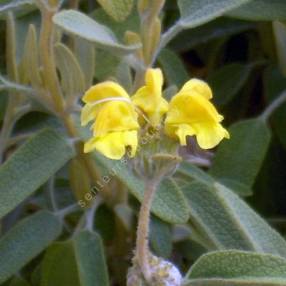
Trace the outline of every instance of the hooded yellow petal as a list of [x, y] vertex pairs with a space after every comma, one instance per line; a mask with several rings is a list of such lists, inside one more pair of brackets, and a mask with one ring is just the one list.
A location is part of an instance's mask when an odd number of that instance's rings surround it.
[[166, 122], [175, 124], [186, 123], [191, 123], [205, 121], [211, 121], [220, 122], [223, 118], [217, 111], [211, 102], [207, 100], [204, 96], [194, 91], [191, 93], [179, 93], [173, 97], [169, 105], [169, 113], [168, 111]]
[[172, 99], [169, 105], [169, 110], [165, 122], [165, 131], [168, 136], [179, 138], [181, 145], [186, 145], [186, 136], [196, 136], [199, 146], [204, 149], [209, 149], [214, 147], [224, 138], [229, 138], [228, 132], [224, 129], [220, 123], [223, 119], [223, 116], [219, 114], [213, 104], [209, 100], [212, 96], [211, 90], [207, 84], [200, 80], [194, 79], [186, 83], [180, 91]]
[[86, 103], [82, 110], [81, 117], [81, 121], [82, 125], [86, 125], [90, 120], [95, 120], [92, 126], [93, 132], [93, 137], [84, 144], [84, 153], [90, 152], [95, 149], [97, 150], [107, 157], [113, 159], [119, 159], [123, 157], [126, 151], [126, 147], [130, 147], [131, 151], [130, 157], [134, 157], [138, 146], [137, 130], [139, 129], [138, 116], [134, 106], [125, 90], [119, 85], [113, 82], [108, 81], [96, 85], [90, 88], [84, 95], [83, 100]]
[[117, 132], [112, 132], [105, 135], [101, 137], [95, 137], [86, 142], [84, 146], [84, 151], [85, 153], [93, 151], [95, 149], [101, 153], [105, 156], [111, 159], [118, 160], [124, 156], [126, 152], [126, 147], [130, 147], [131, 151], [130, 157], [134, 157], [138, 146], [138, 138], [137, 131], [133, 131]]
[[105, 81], [107, 82], [100, 83], [91, 87], [92, 88], [88, 89], [82, 99], [85, 103], [91, 103], [104, 99], [112, 97], [120, 97], [129, 98], [129, 96], [125, 90], [118, 84], [114, 82], [110, 81]]
[[147, 116], [153, 126], [159, 126], [162, 117], [168, 110], [168, 103], [162, 96], [163, 75], [160, 69], [148, 69], [145, 77], [146, 85], [139, 89], [136, 93], [132, 98], [132, 102], [142, 110]]
[[208, 100], [212, 98], [212, 91], [210, 87], [207, 83], [202, 80], [198, 79], [192, 79], [187, 82], [186, 82], [182, 88], [179, 93], [190, 93], [194, 92], [199, 94], [203, 96]]
[[124, 102], [118, 101], [112, 101], [104, 104], [98, 113], [96, 120], [92, 127], [94, 132], [95, 137], [99, 137], [105, 135], [110, 132], [120, 131], [135, 130], [139, 129], [139, 125], [137, 121], [137, 114], [134, 109], [131, 103]]
[[100, 106], [99, 105], [95, 105], [88, 103], [86, 103], [82, 109], [81, 112], [81, 124], [82, 126], [86, 126], [91, 120], [94, 120], [100, 108]]

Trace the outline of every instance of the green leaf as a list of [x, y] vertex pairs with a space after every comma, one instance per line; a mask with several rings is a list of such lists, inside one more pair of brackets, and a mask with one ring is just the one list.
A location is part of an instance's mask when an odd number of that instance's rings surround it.
[[253, 0], [229, 12], [227, 16], [248, 20], [263, 21], [286, 20], [286, 2], [283, 0]]
[[[152, 205], [152, 212], [160, 218], [165, 221], [171, 223], [185, 223], [188, 219], [188, 208], [187, 203], [179, 187], [173, 180], [168, 179], [163, 181], [160, 185], [158, 190], [155, 196], [154, 201]], [[115, 162], [104, 157], [102, 155], [96, 154], [95, 156], [97, 164], [102, 167], [102, 178], [107, 177], [110, 181], [115, 176], [127, 186], [130, 191], [138, 200], [142, 201], [144, 192], [144, 184], [142, 180], [141, 180], [130, 172], [127, 167], [127, 162], [122, 160]]]
[[170, 225], [154, 216], [151, 219], [150, 228], [151, 232], [150, 233], [150, 240], [151, 246], [155, 253], [159, 256], [164, 258], [168, 258], [171, 254], [172, 250], [172, 235]]
[[[267, 103], [269, 104], [283, 92], [286, 88], [286, 82], [285, 78], [282, 74], [278, 69], [273, 67], [270, 67], [265, 70], [263, 78], [265, 89], [265, 94]], [[273, 123], [274, 130], [283, 146], [286, 150], [286, 134], [285, 130], [286, 114], [286, 103], [285, 103], [276, 110], [271, 118], [271, 123]]]
[[[204, 171], [194, 165], [187, 162], [182, 162], [180, 166], [177, 171], [176, 176], [180, 178], [186, 178], [183, 182], [183, 184], [185, 181], [185, 184], [189, 184], [190, 180], [191, 179], [210, 187], [214, 185], [216, 183], [220, 183], [231, 188], [232, 190], [233, 191], [241, 196], [248, 196], [252, 195], [252, 190], [249, 186], [245, 185], [240, 182], [236, 180], [226, 179], [218, 179], [213, 177]], [[180, 183], [182, 183], [182, 182], [181, 180]]]
[[16, 276], [16, 277], [13, 278], [10, 283], [9, 286], [30, 286], [30, 284], [28, 282], [21, 278]]
[[215, 278], [212, 278], [208, 279], [198, 279], [190, 280], [186, 281], [184, 285], [189, 286], [285, 286], [285, 279], [275, 278], [251, 278], [225, 279]]
[[[30, 12], [28, 8], [27, 11], [26, 15], [22, 15], [23, 10], [23, 6], [16, 15], [15, 22], [16, 26], [15, 28], [16, 36], [16, 56], [17, 62], [20, 62], [23, 57], [24, 48], [23, 50], [23, 44], [27, 39], [26, 40], [31, 24], [35, 27], [37, 32], [39, 32], [39, 30], [41, 23], [41, 15], [36, 5], [32, 6], [30, 10], [34, 9], [38, 11]], [[26, 46], [30, 45], [30, 47], [37, 50], [34, 55], [30, 54], [35, 58], [33, 60], [35, 60], [39, 61], [39, 58], [35, 59], [40, 56], [37, 54], [39, 54], [38, 47], [39, 49], [37, 37], [40, 34], [37, 34], [32, 36], [36, 38], [31, 40], [34, 42], [25, 44]]]
[[[115, 80], [116, 74], [120, 63], [120, 59], [111, 53], [108, 52], [108, 51], [97, 49], [96, 52], [94, 76], [98, 81], [103, 81], [112, 79]], [[99, 67], [101, 68], [96, 68]]]
[[133, 0], [97, 0], [102, 7], [106, 12], [108, 14], [117, 21], [119, 22], [123, 21], [128, 17], [132, 10], [133, 6]]
[[30, 112], [25, 115], [18, 120], [15, 126], [15, 128], [14, 132], [15, 136], [23, 134], [30, 134], [39, 132], [40, 130], [47, 129], [51, 129], [56, 130], [59, 132], [63, 132], [63, 126], [59, 119], [54, 116], [48, 114], [43, 112], [36, 111], [34, 112]]
[[227, 251], [214, 252], [203, 255], [192, 267], [187, 278], [190, 283], [185, 285], [231, 285], [236, 286], [241, 285], [255, 285], [259, 286], [264, 285], [286, 285], [286, 260], [280, 257], [266, 254], [260, 254], [252, 252], [236, 251], [233, 250]]
[[181, 174], [186, 176], [208, 186], [210, 186], [214, 184], [215, 183], [215, 179], [211, 176], [205, 172], [201, 169], [190, 163], [186, 162], [182, 162], [180, 165], [178, 171], [177, 169], [177, 174]]
[[252, 186], [259, 171], [269, 146], [271, 136], [269, 129], [263, 121], [259, 119], [250, 119], [233, 124], [229, 129], [230, 135], [230, 139], [221, 143], [215, 156], [210, 172], [215, 177], [223, 179], [232, 179], [249, 186]]
[[0, 3], [0, 15], [6, 13], [11, 10], [15, 10], [24, 9], [28, 7], [28, 8], [32, 8], [31, 7], [29, 7], [34, 5], [34, 1], [32, 0], [13, 0], [11, 1], [4, 1], [4, 3]]
[[97, 231], [97, 232], [106, 243], [109, 243], [115, 239], [116, 233], [116, 220], [114, 212], [109, 208], [106, 205], [102, 204], [96, 210], [94, 221], [94, 226]]
[[27, 31], [27, 35], [25, 41], [25, 45], [20, 66], [19, 67], [19, 72], [21, 77], [21, 81], [25, 83], [30, 83], [33, 87], [38, 88], [43, 84], [40, 72], [39, 55], [38, 49], [37, 34], [36, 28], [34, 24], [30, 24], [30, 25]]
[[[185, 67], [183, 62], [177, 54], [172, 51], [168, 49], [163, 49], [160, 54], [158, 59], [160, 64], [161, 65], [166, 78], [169, 85], [175, 85], [179, 87], [180, 88], [185, 82], [189, 80], [188, 72], [187, 71]], [[173, 68], [176, 67], [175, 69]]]
[[[120, 63], [120, 59], [111, 53], [107, 51], [103, 50], [97, 50], [96, 54], [95, 65], [95, 78], [99, 80], [99, 81], [103, 81], [109, 79], [111, 78], [109, 77], [115, 77]], [[96, 68], [99, 67], [101, 68]]]
[[209, 76], [208, 81], [213, 90], [214, 97], [214, 101], [218, 106], [223, 106], [230, 102], [233, 98], [241, 89], [244, 85], [249, 77], [252, 69], [252, 65], [246, 65], [237, 63], [233, 63], [224, 66], [213, 73]]
[[61, 286], [65, 285], [74, 286], [79, 286], [80, 284], [78, 273], [73, 245], [72, 241], [65, 242], [57, 242], [53, 244], [47, 249], [46, 253], [42, 262], [41, 272], [41, 286]]
[[52, 214], [46, 211], [41, 211], [21, 221], [1, 238], [0, 243], [0, 250], [1, 254], [0, 259], [0, 284], [18, 271], [25, 265], [44, 250], [52, 241], [58, 237], [61, 232], [61, 225], [58, 219]]
[[213, 40], [238, 34], [246, 31], [255, 28], [254, 23], [223, 17], [216, 19], [201, 26], [183, 31], [170, 43], [171, 48], [177, 52], [184, 52], [188, 51], [192, 49], [198, 45], [205, 44]]
[[91, 14], [90, 16], [97, 22], [103, 25], [108, 27], [115, 34], [118, 39], [123, 41], [126, 31], [132, 31], [138, 33], [140, 33], [140, 18], [137, 11], [136, 7], [134, 7], [132, 12], [127, 18], [124, 22], [120, 22], [120, 24], [112, 18], [107, 15], [103, 10], [102, 8], [95, 9]]
[[286, 24], [278, 21], [274, 21], [273, 24], [273, 29], [276, 45], [277, 54], [278, 58], [279, 65], [282, 71], [284, 76], [286, 76], [286, 51], [285, 53], [286, 45]]
[[286, 88], [286, 83], [285, 78], [279, 68], [275, 66], [269, 66], [264, 70], [263, 79], [263, 83], [265, 91], [265, 98], [268, 105], [271, 102], [281, 94]]
[[96, 57], [95, 48], [93, 44], [83, 39], [76, 37], [75, 38], [75, 52], [77, 59], [84, 74], [85, 82], [85, 87], [87, 88], [91, 86], [92, 85], [95, 71], [95, 61]]
[[103, 48], [110, 50], [114, 52], [126, 54], [127, 53], [133, 52], [141, 46], [139, 45], [127, 46], [119, 43], [112, 31], [107, 27], [96, 22], [96, 21], [82, 13], [74, 10], [68, 10], [57, 13], [53, 18], [53, 20], [56, 25], [63, 29], [67, 32], [80, 37], [93, 43], [97, 44], [98, 47]]
[[90, 177], [87, 168], [78, 157], [72, 159], [69, 163], [68, 169], [69, 175], [69, 182], [70, 188], [72, 191], [77, 201], [83, 201], [87, 206], [91, 206], [92, 202], [88, 200], [85, 199], [85, 195], [90, 192], [91, 188], [92, 190], [92, 185]]
[[243, 197], [245, 197], [253, 195], [253, 191], [251, 187], [250, 186], [243, 183], [242, 183], [236, 179], [234, 179], [222, 178], [218, 180], [219, 183], [227, 187], [239, 195]]
[[64, 285], [75, 286], [108, 286], [108, 275], [103, 250], [103, 246], [100, 238], [97, 234], [86, 231], [82, 231], [71, 240], [65, 242], [55, 243], [49, 247], [44, 258], [42, 266], [42, 275], [41, 286], [60, 286]]
[[195, 240], [184, 240], [186, 239], [182, 240], [176, 241], [175, 247], [175, 251], [177, 251], [181, 254], [182, 254], [184, 260], [186, 260], [186, 259], [192, 263], [198, 259], [199, 257], [205, 253], [206, 253], [206, 249], [199, 243], [194, 241]]
[[232, 249], [247, 250], [274, 254], [286, 257], [286, 241], [243, 201], [234, 193], [220, 184], [214, 184], [211, 188], [196, 182], [189, 185], [185, 185], [183, 189], [185, 194], [189, 199], [191, 222], [197, 226], [213, 244], [212, 249], [224, 250], [225, 249]]
[[116, 78], [118, 82], [121, 86], [125, 88], [125, 89], [128, 93], [132, 93], [132, 87], [133, 81], [131, 69], [129, 65], [123, 60], [124, 61], [121, 61], [116, 70]]
[[210, 0], [179, 0], [178, 3], [181, 14], [181, 18], [178, 24], [184, 28], [193, 28], [199, 26], [212, 20], [228, 12], [233, 9], [238, 7], [243, 4], [248, 2], [251, 0], [218, 0], [214, 1]]
[[56, 64], [59, 70], [60, 74], [61, 83], [62, 89], [66, 97], [77, 97], [83, 93], [86, 87], [85, 84], [85, 77], [81, 68], [76, 58], [70, 49], [62, 43], [55, 44], [55, 54]]
[[79, 271], [79, 275], [82, 286], [109, 286], [109, 281], [106, 262], [105, 259], [102, 241], [100, 237], [96, 233], [92, 233], [88, 231], [83, 231], [77, 235], [74, 240], [75, 255]]
[[1, 203], [0, 208], [0, 218], [5, 215], [35, 191], [43, 184], [71, 158], [74, 156], [74, 151], [63, 137], [53, 130], [47, 129], [39, 132], [18, 149], [0, 168], [0, 199]]

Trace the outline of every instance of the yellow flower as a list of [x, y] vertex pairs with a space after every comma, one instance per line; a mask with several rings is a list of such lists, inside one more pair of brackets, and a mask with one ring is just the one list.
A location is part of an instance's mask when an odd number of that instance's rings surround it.
[[162, 96], [163, 76], [161, 70], [157, 68], [158, 69], [147, 69], [145, 77], [145, 86], [141, 87], [135, 94], [132, 98], [133, 103], [141, 109], [148, 117], [152, 126], [156, 126], [160, 125], [161, 119], [164, 114], [168, 111], [168, 103]]
[[129, 97], [125, 90], [119, 85], [111, 81], [107, 81], [96, 85], [90, 88], [85, 94], [83, 98], [85, 105], [82, 110], [81, 117], [81, 122], [83, 126], [94, 120], [94, 122], [91, 127], [93, 131], [93, 137], [85, 143], [84, 148], [85, 153], [93, 151], [95, 149], [97, 150], [110, 159], [121, 159], [124, 155], [126, 151], [126, 147], [130, 147], [131, 151], [131, 157], [134, 157], [138, 146], [138, 134], [139, 125], [137, 119], [137, 114]]
[[87, 125], [90, 121], [94, 121], [91, 127], [93, 131], [93, 137], [84, 144], [84, 152], [90, 152], [95, 149], [111, 159], [119, 159], [123, 157], [126, 152], [126, 148], [130, 147], [130, 156], [134, 158], [138, 145], [138, 132], [139, 128], [137, 111], [140, 109], [145, 113], [152, 126], [156, 127], [160, 125], [163, 116], [167, 113], [165, 124], [165, 130], [166, 134], [179, 139], [181, 145], [186, 145], [186, 140], [187, 136], [196, 136], [199, 146], [204, 149], [214, 148], [223, 138], [230, 138], [227, 130], [222, 127], [221, 122], [224, 118], [217, 111], [210, 101], [212, 97], [212, 92], [207, 83], [197, 79], [193, 79], [187, 82], [178, 93], [174, 96], [169, 104], [162, 96], [163, 76], [160, 69], [148, 69], [145, 76], [145, 86], [139, 89], [131, 99], [127, 93], [119, 84], [109, 81], [98, 84], [90, 88], [85, 94], [83, 98], [85, 105], [82, 110], [81, 117], [81, 122], [83, 126]]
[[83, 126], [87, 125], [91, 120], [95, 119], [96, 116], [99, 110], [105, 102], [111, 101], [111, 98], [117, 98], [115, 97], [125, 98], [129, 100], [129, 96], [123, 88], [118, 84], [111, 81], [107, 81], [93, 86], [87, 90], [85, 94], [82, 99], [85, 104], [82, 110], [81, 115], [81, 121]]
[[165, 122], [165, 130], [166, 134], [172, 137], [179, 138], [180, 144], [182, 145], [186, 145], [186, 137], [195, 135], [199, 146], [204, 149], [209, 149], [215, 147], [224, 138], [229, 138], [229, 134], [226, 129], [224, 129], [220, 123], [224, 117], [220, 115], [210, 101], [212, 97], [212, 92], [207, 83], [197, 79], [192, 79], [186, 83], [183, 87], [172, 99], [169, 105], [169, 110]]

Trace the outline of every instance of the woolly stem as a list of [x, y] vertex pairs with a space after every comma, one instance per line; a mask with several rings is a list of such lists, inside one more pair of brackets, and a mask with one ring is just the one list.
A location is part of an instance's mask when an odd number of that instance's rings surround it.
[[147, 282], [151, 279], [150, 275], [149, 258], [149, 247], [148, 243], [150, 223], [150, 215], [151, 207], [153, 200], [157, 187], [157, 183], [153, 181], [146, 181], [144, 196], [139, 215], [138, 226], [137, 230], [136, 253], [136, 257], [142, 272]]

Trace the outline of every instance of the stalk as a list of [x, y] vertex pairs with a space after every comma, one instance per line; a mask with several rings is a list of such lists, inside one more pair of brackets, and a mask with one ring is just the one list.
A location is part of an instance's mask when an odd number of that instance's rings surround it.
[[167, 154], [164, 157], [164, 154], [162, 154], [153, 157], [154, 164], [163, 163], [161, 167], [151, 179], [146, 179], [145, 186], [144, 195], [139, 214], [137, 232], [135, 255], [136, 260], [145, 279], [149, 283], [151, 283], [151, 275], [149, 259], [151, 253], [149, 247], [150, 218], [152, 203], [157, 189], [160, 183], [175, 167], [181, 160], [180, 157]]
[[[66, 104], [61, 89], [59, 80], [56, 69], [54, 50], [54, 27], [52, 19], [58, 8], [58, 0], [49, 0], [50, 6], [45, 5], [42, 0], [37, 1], [42, 17], [42, 23], [40, 35], [40, 55], [45, 82], [44, 81], [45, 87], [49, 92], [53, 103], [53, 106], [57, 115], [63, 122], [68, 134], [72, 138], [78, 138], [79, 135], [72, 118], [68, 111], [66, 109]], [[93, 163], [93, 159], [88, 155], [83, 153], [83, 148], [81, 140], [74, 145], [78, 156], [82, 164], [86, 166], [92, 181], [96, 182], [98, 178], [96, 169]], [[106, 192], [102, 192], [104, 197], [107, 196]]]
[[153, 181], [147, 181], [145, 187], [144, 198], [140, 209], [139, 216], [137, 232], [136, 251], [136, 257], [142, 272], [146, 280], [146, 281], [150, 281], [151, 275], [150, 276], [149, 257], [149, 252], [150, 254], [149, 248], [148, 241], [150, 229], [150, 216], [151, 208], [153, 200], [157, 187], [157, 183]]

